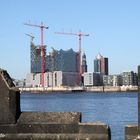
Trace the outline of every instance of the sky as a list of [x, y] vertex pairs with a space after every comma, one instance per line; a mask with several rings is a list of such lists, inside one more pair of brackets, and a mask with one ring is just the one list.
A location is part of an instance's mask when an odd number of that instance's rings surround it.
[[51, 47], [54, 47], [56, 49], [62, 49], [67, 50], [71, 48], [75, 51], [79, 50], [78, 49], [78, 36], [59, 35], [54, 32], [70, 32], [77, 33], [80, 31], [86, 34], [89, 34], [89, 36], [82, 37], [82, 52], [85, 52], [86, 56], [87, 56], [88, 72], [94, 72], [94, 67], [93, 61], [99, 52], [103, 56], [109, 58], [109, 74], [119, 74], [125, 71], [132, 71], [137, 72], [137, 67], [140, 63], [140, 19], [140, 0], [10, 0], [1, 0], [0, 5], [0, 68], [7, 70], [12, 77], [18, 79], [22, 79], [26, 77], [26, 74], [30, 72], [30, 38], [26, 35], [31, 33], [35, 36], [34, 43], [38, 45], [40, 42], [40, 29], [35, 27], [26, 26], [24, 23], [28, 23], [40, 25], [42, 21], [45, 26], [49, 26], [49, 29], [44, 31], [44, 42], [47, 46], [47, 53], [51, 52]]

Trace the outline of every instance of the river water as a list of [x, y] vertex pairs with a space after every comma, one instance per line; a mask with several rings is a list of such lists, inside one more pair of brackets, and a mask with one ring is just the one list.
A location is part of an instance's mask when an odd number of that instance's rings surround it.
[[122, 93], [85, 93], [83, 92], [79, 93], [74, 93], [33, 93], [35, 94], [27, 93], [21, 94], [21, 110], [24, 111], [30, 111], [61, 112], [82, 112], [82, 122], [93, 122], [98, 121], [103, 122], [107, 124], [111, 127], [111, 130], [112, 140], [124, 140], [124, 129], [125, 125], [130, 124], [136, 124], [137, 122], [137, 93]]

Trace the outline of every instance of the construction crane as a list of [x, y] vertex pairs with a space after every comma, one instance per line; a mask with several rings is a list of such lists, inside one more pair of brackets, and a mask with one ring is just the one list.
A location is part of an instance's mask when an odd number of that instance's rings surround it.
[[44, 39], [43, 41], [44, 37], [44, 29], [48, 29], [49, 27], [43, 25], [43, 24], [41, 21], [41, 25], [32, 24], [28, 23], [24, 23], [24, 25], [30, 26], [37, 27], [41, 29], [41, 82], [40, 83], [43, 88], [44, 86], [44, 44], [43, 43]]
[[25, 34], [31, 38], [30, 42], [32, 42], [35, 37], [31, 34]]
[[80, 31], [81, 32], [76, 33], [72, 33], [60, 32], [54, 32], [57, 34], [67, 35], [71, 35], [78, 36], [79, 42], [78, 56], [77, 59], [77, 70], [79, 74], [77, 82], [78, 83], [80, 84], [81, 80], [81, 40], [82, 36], [89, 36], [89, 34], [85, 34]]

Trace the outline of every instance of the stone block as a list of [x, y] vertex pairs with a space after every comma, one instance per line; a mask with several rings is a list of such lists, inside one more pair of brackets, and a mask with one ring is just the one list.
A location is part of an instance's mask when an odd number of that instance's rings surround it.
[[107, 125], [103, 123], [99, 122], [94, 122], [96, 123], [91, 122], [89, 123], [80, 123], [79, 126], [79, 133], [83, 135], [85, 134], [90, 140], [98, 139], [111, 140], [111, 134], [110, 127]]
[[17, 127], [17, 133], [41, 133], [39, 134], [46, 133], [48, 134], [51, 133], [55, 134], [60, 133], [64, 134], [67, 133], [79, 133], [79, 125], [77, 124], [18, 124]]
[[79, 126], [79, 133], [83, 133], [94, 134], [92, 133], [99, 134], [108, 134], [108, 131], [109, 127], [103, 123], [97, 122], [93, 123], [80, 123]]
[[0, 124], [11, 124], [16, 123], [16, 121], [20, 113], [20, 95], [17, 89], [15, 88], [11, 78], [10, 78], [9, 74], [5, 71], [0, 69], [0, 114], [1, 112], [0, 119]]
[[30, 133], [26, 134], [21, 133], [17, 134], [0, 134], [1, 136], [0, 135], [0, 140], [109, 140], [107, 136], [100, 134], [102, 135], [89, 134], [91, 135], [87, 134], [68, 134], [70, 133], [64, 134], [39, 134], [40, 133], [32, 134]]
[[75, 112], [23, 112], [20, 116], [19, 121], [18, 119], [18, 123], [23, 124], [46, 124], [44, 123], [48, 124], [46, 123], [57, 124], [70, 124], [74, 123], [75, 124], [81, 122], [81, 113]]
[[0, 127], [0, 134], [5, 134], [10, 133], [17, 134], [17, 125], [15, 124], [1, 124]]
[[136, 125], [128, 125], [126, 126], [125, 127], [125, 140], [134, 140], [138, 135], [138, 126]]

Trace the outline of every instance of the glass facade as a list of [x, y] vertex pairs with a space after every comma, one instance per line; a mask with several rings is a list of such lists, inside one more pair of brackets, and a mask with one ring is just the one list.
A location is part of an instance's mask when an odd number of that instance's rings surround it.
[[[71, 72], [76, 72], [78, 71], [77, 66], [78, 65], [77, 62], [77, 52], [74, 52], [73, 49], [70, 49], [65, 51], [61, 49], [62, 50], [57, 50], [53, 49], [53, 51], [47, 55], [46, 54], [46, 46], [44, 46], [44, 70], [45, 70], [44, 72], [54, 71]], [[30, 53], [31, 61], [31, 73], [41, 73], [41, 49], [40, 45], [37, 46], [32, 43], [31, 44], [30, 48], [31, 50], [31, 55]]]
[[[31, 56], [30, 55], [31, 59], [30, 58], [31, 62], [31, 73], [41, 73], [41, 49], [40, 45], [36, 46], [32, 43], [31, 44], [30, 48]], [[44, 46], [44, 57], [46, 57], [46, 46]]]
[[58, 51], [58, 50], [53, 49], [53, 50], [46, 58], [46, 65], [47, 63], [46, 69], [49, 71], [56, 71], [71, 72], [76, 72], [77, 70], [77, 66], [76, 59], [77, 53], [75, 52], [71, 49], [70, 49], [66, 51], [62, 50], [62, 49]]

